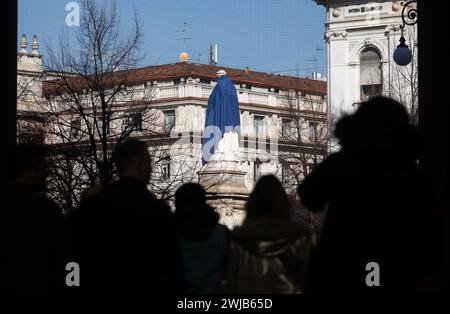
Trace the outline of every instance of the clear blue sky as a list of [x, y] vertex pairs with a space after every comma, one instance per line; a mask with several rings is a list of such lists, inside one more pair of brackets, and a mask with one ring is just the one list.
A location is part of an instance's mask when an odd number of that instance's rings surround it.
[[[247, 66], [254, 70], [284, 74], [305, 76], [316, 70], [326, 74], [326, 57], [325, 44], [323, 39], [325, 15], [325, 9], [315, 4], [314, 0], [133, 0], [139, 16], [143, 24], [144, 38], [141, 53], [146, 54], [142, 65], [150, 65], [177, 62], [179, 53], [186, 49], [192, 62], [208, 63], [209, 44], [218, 43], [219, 65], [243, 68]], [[56, 42], [60, 31], [67, 27], [64, 22], [67, 12], [65, 7], [69, 0], [19, 0], [18, 44], [22, 33], [26, 33], [30, 42], [33, 34], [37, 34], [41, 41]], [[133, 5], [133, 1], [119, 0], [118, 7], [123, 27], [129, 26]], [[191, 38], [185, 42], [176, 39], [182, 37], [181, 29], [186, 29], [186, 36]], [[71, 27], [68, 32], [73, 34], [75, 27]]]

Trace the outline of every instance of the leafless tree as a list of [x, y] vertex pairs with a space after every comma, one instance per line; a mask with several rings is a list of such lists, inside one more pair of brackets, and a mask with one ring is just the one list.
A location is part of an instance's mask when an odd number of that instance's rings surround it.
[[142, 28], [135, 10], [132, 22], [132, 28], [129, 33], [123, 34], [115, 0], [109, 7], [104, 3], [85, 0], [81, 2], [81, 22], [74, 39], [69, 37], [62, 31], [56, 45], [47, 44], [46, 50], [47, 54], [43, 60], [46, 77], [42, 78], [42, 87], [43, 98], [34, 101], [28, 112], [33, 112], [44, 120], [38, 123], [35, 119], [35, 129], [42, 129], [51, 152], [50, 194], [68, 211], [78, 205], [80, 192], [86, 187], [96, 184], [106, 186], [116, 177], [113, 162], [115, 150], [128, 136], [135, 136], [148, 138], [159, 137], [169, 138], [160, 122], [159, 111], [151, 108], [154, 88], [146, 83], [136, 86], [132, 84], [132, 70], [139, 65], [143, 57], [138, 54], [143, 35]]
[[410, 64], [403, 66], [398, 65], [394, 62], [392, 62], [390, 71], [391, 73], [388, 86], [388, 92], [389, 96], [395, 99], [404, 105], [407, 109], [410, 115], [411, 123], [417, 126], [418, 124], [418, 101], [419, 97], [418, 74], [418, 62], [417, 39], [417, 28], [413, 26], [414, 27], [407, 27], [404, 32], [405, 34], [406, 43], [409, 47], [412, 53], [412, 59]]
[[39, 90], [41, 87], [40, 82], [42, 79], [42, 75], [37, 72], [24, 71], [19, 69], [17, 76], [17, 92], [16, 103], [18, 104], [17, 109], [17, 114], [18, 118], [16, 123], [17, 135], [17, 141], [20, 143], [30, 142], [35, 143], [43, 143], [44, 139], [43, 128], [42, 128], [45, 118], [39, 113], [32, 106], [40, 101]]
[[25, 124], [29, 129], [39, 130], [44, 133], [45, 142], [51, 151], [50, 166], [49, 194], [68, 212], [78, 206], [84, 190], [92, 186], [105, 186], [115, 179], [116, 175], [113, 161], [116, 147], [129, 137], [133, 136], [148, 143], [153, 164], [153, 171], [150, 189], [159, 197], [169, 201], [173, 198], [174, 192], [180, 184], [196, 180], [200, 161], [194, 162], [195, 158], [179, 158], [175, 160], [171, 153], [171, 147], [177, 139], [177, 134], [169, 135], [174, 125], [166, 126], [161, 112], [155, 104], [154, 99], [157, 89], [152, 82], [136, 81], [136, 72], [142, 58], [138, 53], [142, 37], [142, 29], [135, 11], [132, 30], [126, 34], [122, 34], [115, 1], [110, 7], [93, 1], [81, 1], [82, 18], [75, 42], [62, 32], [56, 46], [47, 44], [46, 51], [48, 55], [43, 60], [45, 72], [38, 82], [42, 82], [42, 96], [38, 92], [35, 100], [28, 102], [22, 101], [23, 95], [18, 95], [18, 103], [29, 105], [24, 112], [35, 117]]
[[36, 95], [33, 91], [33, 86], [38, 79], [40, 79], [40, 77], [32, 76], [19, 75], [17, 81], [17, 93], [16, 98], [18, 102], [21, 101], [26, 101], [28, 97]]
[[178, 136], [176, 134], [172, 134], [172, 138], [168, 141], [164, 145], [152, 150], [153, 166], [153, 173], [149, 188], [160, 198], [173, 204], [174, 196], [176, 189], [184, 183], [193, 182], [197, 181], [197, 172], [201, 166], [201, 161], [193, 157], [194, 144], [189, 143], [185, 143], [182, 145], [177, 145]]
[[286, 95], [282, 113], [280, 114], [281, 122], [281, 126], [278, 130], [279, 145], [278, 158], [280, 165], [281, 179], [283, 184], [294, 205], [294, 219], [303, 223], [309, 227], [312, 234], [316, 235], [320, 227], [323, 215], [314, 214], [302, 206], [299, 201], [297, 196], [296, 189], [303, 180], [312, 170], [316, 164], [320, 162], [327, 156], [329, 143], [331, 139], [330, 130], [334, 120], [333, 114], [327, 111], [326, 100], [321, 96], [305, 93], [305, 88], [291, 89]]
[[319, 96], [304, 94], [297, 90], [291, 90], [285, 99], [285, 103], [281, 117], [281, 128], [279, 128], [279, 145], [278, 158], [282, 167], [282, 179], [287, 191], [292, 192], [305, 176], [309, 174], [313, 167], [325, 157], [327, 153], [327, 146], [330, 139], [329, 122], [330, 117], [327, 115], [325, 101]]
[[199, 182], [199, 173], [207, 172], [214, 168], [215, 177], [211, 180], [202, 180], [201, 182], [207, 193], [215, 193], [217, 189], [228, 182], [230, 176], [223, 172], [222, 165], [210, 162], [202, 166], [201, 147], [200, 140], [202, 136], [202, 132], [184, 132], [182, 133], [172, 132], [170, 140], [152, 151], [153, 157], [153, 175], [150, 184], [150, 189], [160, 198], [166, 200], [173, 205], [175, 190], [184, 183], [195, 182]]

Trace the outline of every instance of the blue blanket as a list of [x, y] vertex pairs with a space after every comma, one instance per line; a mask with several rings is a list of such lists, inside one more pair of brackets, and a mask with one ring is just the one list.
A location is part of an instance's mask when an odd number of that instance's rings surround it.
[[[206, 112], [205, 129], [203, 140], [203, 147], [207, 142], [208, 145], [206, 149], [210, 148], [210, 156], [212, 156], [220, 140], [225, 132], [233, 130], [240, 132], [240, 115], [238, 98], [236, 89], [232, 81], [225, 75], [223, 75], [218, 79], [217, 84], [213, 90], [208, 100], [208, 104]], [[209, 126], [213, 126], [217, 127], [217, 132], [208, 132], [207, 127]], [[205, 151], [203, 151], [203, 164], [207, 163], [208, 159], [205, 155]], [[210, 141], [214, 141], [212, 143], [208, 143]], [[220, 134], [218, 131], [220, 128]]]

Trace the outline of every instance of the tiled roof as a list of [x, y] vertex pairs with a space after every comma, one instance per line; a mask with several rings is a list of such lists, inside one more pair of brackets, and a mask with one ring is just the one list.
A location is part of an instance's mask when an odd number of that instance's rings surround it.
[[[241, 69], [193, 63], [181, 62], [177, 63], [151, 66], [113, 72], [111, 79], [112, 84], [115, 82], [121, 82], [130, 86], [146, 82], [172, 80], [174, 79], [192, 77], [212, 80], [216, 80], [216, 73], [219, 69], [223, 69], [227, 72], [230, 79], [237, 84], [244, 84], [261, 87], [271, 87], [283, 90], [293, 89], [312, 94], [321, 95], [326, 95], [326, 82], [312, 79], [273, 74]], [[59, 88], [55, 81], [43, 81], [43, 94], [48, 95], [57, 92]], [[83, 79], [70, 78], [71, 82], [75, 83], [77, 81], [83, 86]]]

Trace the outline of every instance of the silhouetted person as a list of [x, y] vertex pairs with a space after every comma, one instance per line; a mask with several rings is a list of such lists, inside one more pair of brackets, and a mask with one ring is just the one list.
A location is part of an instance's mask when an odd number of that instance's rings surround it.
[[439, 197], [438, 206], [440, 209], [441, 214], [440, 216], [443, 223], [443, 239], [441, 249], [441, 263], [436, 269], [426, 277], [421, 280], [418, 284], [415, 292], [419, 294], [428, 293], [426, 294], [435, 293], [449, 293], [449, 197], [448, 193], [449, 189], [449, 181], [448, 170], [447, 168], [444, 184], [444, 193]]
[[105, 188], [100, 192], [87, 198], [85, 202], [70, 216], [70, 223], [74, 232], [75, 242], [75, 251], [80, 263], [80, 286], [82, 291], [92, 293], [102, 292], [142, 294], [158, 294], [183, 292], [183, 271], [172, 214], [169, 207], [163, 202], [157, 199], [147, 188], [151, 172], [151, 160], [146, 142], [130, 139], [118, 147], [115, 153], [115, 163], [120, 177], [118, 181]]
[[232, 231], [232, 237], [229, 254], [223, 278], [222, 285], [224, 292], [229, 293], [303, 293], [305, 289], [307, 267], [311, 245], [311, 239], [305, 227], [291, 221], [290, 203], [282, 185], [276, 177], [269, 175], [261, 178], [257, 183], [246, 204], [247, 215], [242, 226], [238, 227]]
[[50, 294], [60, 294], [64, 284], [65, 246], [64, 218], [62, 212], [53, 201], [45, 196], [47, 174], [46, 152], [43, 147], [25, 144], [20, 144], [13, 148], [8, 157], [9, 185], [2, 188], [1, 193], [2, 205], [0, 211], [0, 292], [15, 293]]
[[205, 191], [199, 184], [193, 183], [187, 183], [179, 188], [176, 192], [175, 197], [176, 210], [175, 215], [178, 236], [185, 269], [185, 281], [186, 293], [192, 294], [211, 293], [219, 292], [221, 276], [224, 260], [228, 250], [229, 240], [229, 230], [224, 225], [218, 224], [219, 216], [214, 209], [206, 204]]
[[[418, 136], [410, 125], [408, 115], [402, 105], [390, 99], [378, 97], [361, 104], [354, 114], [343, 117], [336, 125], [335, 134], [341, 145], [341, 151], [332, 154], [314, 169], [298, 188], [299, 195], [304, 205], [314, 211], [320, 211], [327, 207], [328, 211], [317, 248], [312, 254], [310, 279], [313, 293], [411, 293], [417, 280], [425, 275], [435, 267], [439, 259], [440, 245], [440, 230], [439, 218], [428, 181], [418, 168], [417, 161], [419, 149]], [[366, 275], [370, 285], [376, 282], [370, 274], [373, 268], [366, 269], [366, 265], [373, 261], [380, 266], [379, 286], [367, 286]]]

